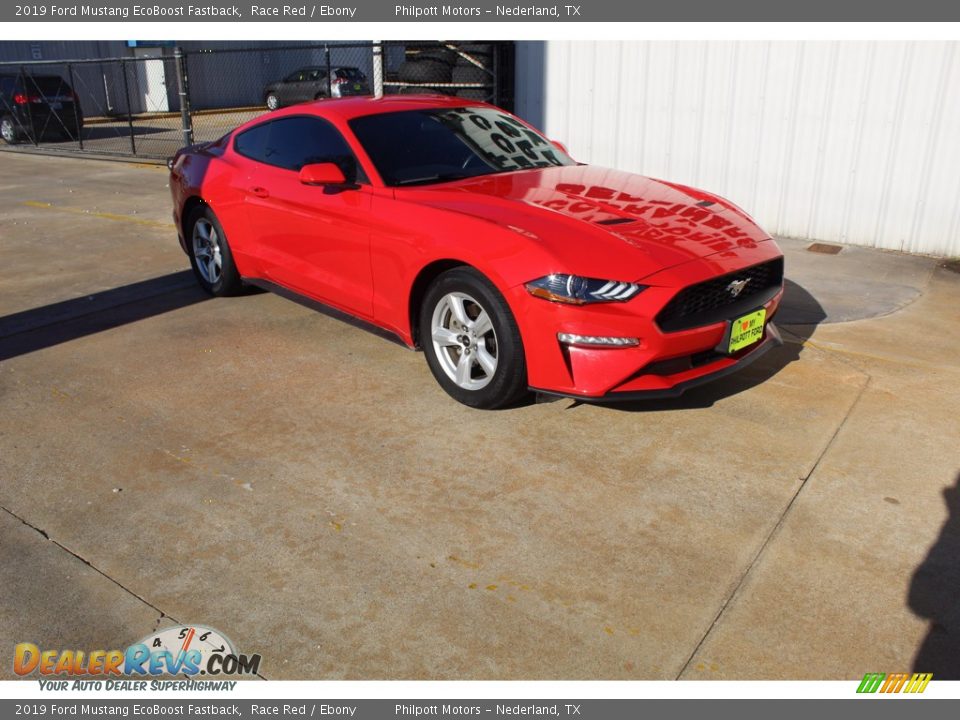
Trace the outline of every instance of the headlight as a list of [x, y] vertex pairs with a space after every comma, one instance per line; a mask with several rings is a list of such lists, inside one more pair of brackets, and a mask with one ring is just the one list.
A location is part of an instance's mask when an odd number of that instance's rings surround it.
[[555, 302], [578, 305], [593, 303], [624, 302], [639, 294], [646, 286], [634, 283], [586, 278], [565, 274], [553, 274], [525, 283], [526, 290], [533, 296]]

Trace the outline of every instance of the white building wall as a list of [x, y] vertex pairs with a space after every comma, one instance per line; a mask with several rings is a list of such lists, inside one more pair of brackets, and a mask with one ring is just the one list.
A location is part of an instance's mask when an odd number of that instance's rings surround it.
[[517, 112], [566, 145], [577, 160], [629, 170], [698, 187], [724, 195], [745, 209], [771, 234], [856, 244], [928, 254], [960, 256], [960, 42], [581, 42], [517, 43]]

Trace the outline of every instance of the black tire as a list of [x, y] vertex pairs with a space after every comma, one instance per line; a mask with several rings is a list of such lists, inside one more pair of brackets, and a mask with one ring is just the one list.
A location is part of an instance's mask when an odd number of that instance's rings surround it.
[[[187, 245], [192, 269], [198, 282], [203, 289], [210, 294], [217, 297], [241, 294], [245, 289], [232, 255], [226, 235], [217, 217], [210, 207], [206, 205], [201, 205], [193, 210], [189, 215], [185, 224]], [[216, 232], [221, 261], [220, 274], [215, 282], [211, 282], [199, 268], [195, 249], [194, 236], [197, 231], [197, 225], [202, 221], [211, 225]]]
[[483, 83], [492, 84], [493, 80], [492, 75], [480, 68], [473, 66], [458, 66], [453, 68], [451, 76], [452, 82], [457, 83]]
[[490, 55], [475, 53], [471, 53], [470, 56], [475, 62], [459, 56], [457, 62], [455, 63], [455, 67], [471, 67], [476, 68], [478, 62], [483, 68], [488, 68], [492, 70], [493, 66], [492, 56]]
[[423, 43], [408, 43], [405, 48], [405, 57], [408, 60], [423, 59], [435, 59], [452, 65], [458, 56], [456, 52], [437, 42], [425, 42]]
[[19, 129], [16, 121], [12, 115], [4, 115], [0, 117], [0, 137], [7, 145], [15, 145], [22, 141], [22, 134]]
[[[470, 407], [481, 409], [496, 409], [515, 404], [528, 394], [525, 354], [518, 326], [506, 301], [493, 284], [484, 276], [473, 268], [462, 266], [448, 271], [439, 276], [428, 290], [419, 312], [419, 338], [430, 369], [438, 383], [455, 400]], [[459, 385], [447, 374], [432, 340], [432, 325], [434, 314], [449, 293], [462, 293], [475, 300], [474, 309], [482, 308], [489, 316], [493, 330], [493, 338], [487, 337], [485, 348], [489, 351], [495, 350], [496, 368], [486, 385], [478, 389], [467, 389]], [[483, 373], [478, 364], [476, 371]]]
[[458, 43], [454, 45], [460, 51], [470, 55], [480, 54], [490, 56], [493, 51], [493, 45], [490, 43]]
[[436, 60], [425, 59], [405, 62], [398, 68], [398, 75], [401, 82], [420, 83], [450, 83], [452, 69], [450, 65]]
[[433, 47], [431, 48], [425, 48], [410, 54], [407, 57], [408, 60], [434, 60], [451, 66], [455, 64], [459, 56], [456, 52], [444, 47]]
[[456, 97], [484, 102], [491, 102], [491, 92], [485, 89], [473, 88], [462, 88], [456, 91]]

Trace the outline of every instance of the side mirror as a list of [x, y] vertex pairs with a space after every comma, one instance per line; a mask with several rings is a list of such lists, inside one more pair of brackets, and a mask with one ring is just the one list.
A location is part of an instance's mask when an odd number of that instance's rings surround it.
[[299, 175], [300, 183], [308, 185], [341, 185], [346, 184], [346, 179], [342, 171], [337, 164], [330, 162], [306, 164], [301, 169]]
[[569, 155], [569, 152], [566, 147], [563, 143], [557, 140], [551, 140], [550, 142], [557, 148], [565, 154]]

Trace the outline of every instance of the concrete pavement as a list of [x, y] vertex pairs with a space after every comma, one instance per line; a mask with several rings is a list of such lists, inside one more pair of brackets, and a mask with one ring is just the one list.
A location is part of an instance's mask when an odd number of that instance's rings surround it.
[[[868, 671], [918, 670], [960, 675], [950, 641], [960, 637], [955, 589], [960, 418], [960, 277], [929, 260], [851, 248], [830, 256], [807, 253], [805, 243], [786, 241], [789, 292], [784, 311], [786, 345], [737, 375], [673, 401], [601, 407], [563, 400], [485, 414], [458, 406], [436, 387], [422, 356], [270, 294], [210, 300], [192, 285], [172, 228], [163, 168], [5, 154], [0, 170], [3, 262], [0, 292], [0, 648], [27, 640], [51, 647], [124, 647], [164, 622], [204, 623], [224, 631], [244, 652], [260, 652], [266, 678], [599, 678], [856, 678]], [[0, 677], [11, 676], [11, 663], [0, 660]]]

